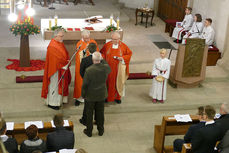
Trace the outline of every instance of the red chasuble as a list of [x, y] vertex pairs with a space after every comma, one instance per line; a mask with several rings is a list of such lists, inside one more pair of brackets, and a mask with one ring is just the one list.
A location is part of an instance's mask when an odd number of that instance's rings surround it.
[[75, 59], [76, 57], [75, 66], [75, 76], [74, 89], [74, 93], [73, 97], [77, 99], [81, 97], [81, 91], [83, 80], [80, 74], [80, 65], [82, 58], [90, 55], [89, 51], [87, 50], [86, 49], [86, 54], [84, 56], [83, 54], [83, 50], [87, 48], [86, 47], [91, 43], [95, 43], [97, 47], [97, 51], [99, 51], [96, 41], [92, 39], [90, 39], [90, 41], [86, 43], [85, 41], [81, 40], [77, 43], [76, 47], [77, 49], [80, 45], [81, 46], [77, 53], [76, 54]]
[[[46, 98], [47, 98], [48, 91], [48, 87], [50, 83], [50, 80], [51, 76], [57, 72], [58, 72], [58, 78], [59, 80], [64, 72], [65, 71], [61, 68], [68, 64], [69, 59], [69, 55], [63, 43], [61, 42], [55, 41], [57, 40], [52, 39], [47, 49], [46, 59], [45, 64], [43, 80], [43, 83], [41, 97]], [[64, 80], [61, 81], [58, 87], [58, 92], [61, 96], [62, 92], [62, 82], [63, 84], [63, 96], [68, 96], [69, 92], [68, 87], [71, 81], [71, 74], [69, 68], [68, 68], [64, 76]]]
[[104, 45], [100, 52], [103, 56], [103, 57], [108, 63], [111, 69], [111, 73], [108, 75], [107, 84], [108, 92], [108, 96], [107, 101], [121, 100], [121, 96], [118, 93], [116, 86], [117, 76], [118, 72], [118, 68], [119, 60], [115, 59], [114, 56], [121, 57], [123, 57], [124, 61], [126, 65], [126, 72], [128, 76], [129, 74], [129, 63], [132, 55], [132, 51], [127, 47], [127, 45], [120, 41], [118, 49], [113, 49], [112, 46], [113, 45], [112, 42], [109, 42]]

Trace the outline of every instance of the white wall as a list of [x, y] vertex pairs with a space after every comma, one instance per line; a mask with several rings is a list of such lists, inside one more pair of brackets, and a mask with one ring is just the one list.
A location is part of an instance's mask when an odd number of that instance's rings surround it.
[[119, 0], [120, 3], [124, 3], [125, 5], [125, 7], [132, 8], [136, 9], [136, 8], [145, 6], [146, 2], [150, 8], [154, 8], [154, 0]]
[[215, 39], [217, 47], [219, 48], [222, 53], [224, 50], [225, 43], [226, 39], [226, 33], [228, 25], [228, 21], [229, 11], [228, 7], [229, 5], [229, 0], [194, 0], [193, 5], [193, 14], [198, 13], [199, 13], [202, 15], [203, 19], [208, 18], [212, 18], [213, 20], [213, 27], [215, 30], [216, 34]]

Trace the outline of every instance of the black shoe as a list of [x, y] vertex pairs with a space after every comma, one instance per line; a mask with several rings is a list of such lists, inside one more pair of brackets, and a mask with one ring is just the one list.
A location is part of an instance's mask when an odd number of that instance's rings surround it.
[[80, 119], [79, 121], [82, 125], [86, 126], [85, 120], [84, 122], [83, 119]]
[[183, 40], [178, 40], [177, 43], [181, 43], [182, 41]]
[[48, 105], [48, 107], [55, 110], [59, 110], [61, 108], [58, 106], [54, 106]]
[[104, 133], [104, 131], [99, 131], [98, 134], [100, 136], [102, 136]]
[[121, 104], [121, 100], [116, 100], [114, 101], [118, 104]]
[[75, 106], [79, 106], [80, 105], [80, 101], [76, 100], [75, 101]]
[[108, 103], [107, 99], [105, 99], [105, 103]]
[[177, 43], [177, 39], [176, 38], [173, 42]]
[[84, 128], [83, 133], [89, 137], [93, 137], [92, 136], [91, 132], [90, 135], [87, 131], [87, 129], [85, 129]]

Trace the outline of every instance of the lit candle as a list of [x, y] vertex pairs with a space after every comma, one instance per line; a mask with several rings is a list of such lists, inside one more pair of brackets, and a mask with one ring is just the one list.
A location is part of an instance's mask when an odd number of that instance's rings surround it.
[[113, 14], [111, 14], [110, 19], [110, 25], [112, 25], [113, 18]]
[[51, 19], [49, 19], [49, 29], [51, 32], [52, 23]]
[[57, 26], [57, 22], [58, 16], [56, 15], [54, 16], [55, 22], [55, 26]]
[[119, 30], [120, 26], [119, 28], [120, 21], [118, 16], [117, 19], [117, 30]]
[[28, 16], [28, 22], [30, 22], [30, 16]]

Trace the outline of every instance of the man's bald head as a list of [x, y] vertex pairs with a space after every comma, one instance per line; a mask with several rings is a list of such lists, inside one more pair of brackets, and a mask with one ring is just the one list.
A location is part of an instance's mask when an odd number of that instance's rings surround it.
[[220, 113], [221, 115], [228, 114], [229, 114], [229, 103], [226, 103], [226, 102], [222, 104], [220, 108]]
[[102, 56], [100, 52], [94, 52], [92, 55], [92, 59], [94, 64], [97, 64], [101, 62], [102, 58]]
[[117, 45], [119, 43], [120, 39], [120, 34], [118, 32], [114, 32], [111, 34], [112, 42], [113, 44]]

